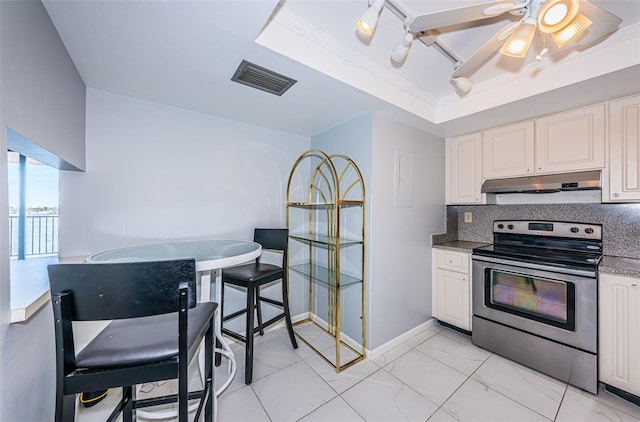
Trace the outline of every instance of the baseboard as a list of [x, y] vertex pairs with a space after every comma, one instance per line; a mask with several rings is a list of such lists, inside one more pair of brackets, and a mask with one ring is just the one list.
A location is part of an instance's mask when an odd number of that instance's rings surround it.
[[[432, 318], [395, 338], [372, 350], [367, 348], [365, 352], [368, 359], [375, 359], [414, 336], [429, 328], [437, 326], [437, 320]], [[342, 339], [343, 341], [358, 350], [360, 344], [349, 337], [343, 334]], [[308, 313], [305, 312], [291, 317], [294, 324], [308, 318]], [[321, 326], [326, 328], [326, 322], [325, 322], [317, 318], [313, 320]], [[274, 325], [274, 328], [281, 326], [282, 323]]]
[[437, 322], [435, 318], [429, 320], [406, 332], [395, 338], [372, 350], [367, 350], [367, 358], [371, 359], [375, 359], [414, 336], [427, 329], [436, 326]]

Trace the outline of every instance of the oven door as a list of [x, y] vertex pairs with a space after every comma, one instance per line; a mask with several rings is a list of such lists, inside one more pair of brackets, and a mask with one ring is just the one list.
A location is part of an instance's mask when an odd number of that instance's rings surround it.
[[593, 353], [597, 352], [597, 281], [595, 277], [557, 272], [566, 270], [540, 265], [489, 257], [473, 256], [473, 314], [482, 318]]

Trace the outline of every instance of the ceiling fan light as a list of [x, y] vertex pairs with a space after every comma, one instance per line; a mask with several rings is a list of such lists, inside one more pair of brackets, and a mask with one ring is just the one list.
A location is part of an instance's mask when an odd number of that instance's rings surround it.
[[537, 16], [538, 26], [541, 32], [548, 33], [552, 33], [560, 30], [572, 22], [578, 13], [579, 5], [579, 0], [547, 0], [542, 5]]
[[551, 33], [552, 38], [558, 47], [562, 47], [568, 43], [581, 35], [593, 22], [585, 16], [581, 14], [577, 14], [573, 20], [566, 26], [560, 30], [555, 32]]
[[357, 28], [359, 32], [367, 36], [371, 36], [374, 31], [378, 21], [379, 16], [384, 5], [384, 0], [374, 0], [360, 18], [357, 22]]
[[407, 32], [405, 36], [395, 48], [392, 52], [391, 57], [392, 60], [397, 63], [401, 63], [407, 58], [408, 52], [413, 40], [413, 33]]
[[519, 58], [525, 57], [536, 33], [536, 23], [524, 22], [517, 27], [505, 42], [501, 48], [500, 53], [507, 56]]

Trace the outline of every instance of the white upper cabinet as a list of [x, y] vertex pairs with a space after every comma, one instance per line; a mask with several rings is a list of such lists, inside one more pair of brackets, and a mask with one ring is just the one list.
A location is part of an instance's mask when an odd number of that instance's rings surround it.
[[534, 121], [525, 121], [484, 131], [482, 135], [482, 161], [483, 177], [486, 179], [508, 177], [525, 176], [533, 174], [535, 165], [534, 156]]
[[536, 174], [542, 174], [568, 172], [603, 168], [605, 164], [605, 106], [602, 104], [558, 114], [535, 120], [535, 152]]
[[640, 202], [640, 96], [634, 96], [614, 101], [609, 103], [609, 146], [608, 185], [605, 177], [603, 189], [603, 201], [616, 202]]
[[482, 203], [485, 195], [481, 194], [482, 175], [481, 156], [481, 132], [471, 134], [447, 139], [446, 144], [446, 174], [445, 178], [446, 190], [446, 204], [477, 204]]

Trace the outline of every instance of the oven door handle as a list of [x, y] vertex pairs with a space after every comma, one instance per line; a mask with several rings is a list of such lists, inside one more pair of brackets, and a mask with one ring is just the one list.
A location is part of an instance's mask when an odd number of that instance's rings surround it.
[[472, 260], [486, 262], [501, 264], [541, 270], [551, 272], [595, 278], [597, 273], [594, 271], [557, 267], [553, 267], [546, 265], [532, 263], [513, 260], [509, 260], [498, 258], [476, 255], [472, 255]]

